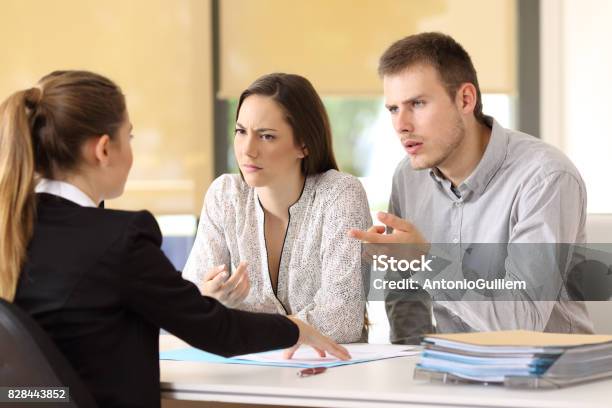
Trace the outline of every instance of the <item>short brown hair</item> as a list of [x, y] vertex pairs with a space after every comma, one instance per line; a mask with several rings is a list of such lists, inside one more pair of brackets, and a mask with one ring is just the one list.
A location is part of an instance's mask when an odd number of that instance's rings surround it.
[[236, 112], [236, 121], [242, 104], [249, 95], [261, 95], [270, 97], [281, 106], [284, 111], [286, 120], [293, 130], [296, 145], [305, 146], [309, 153], [302, 161], [302, 173], [306, 175], [322, 173], [331, 169], [339, 170], [333, 153], [331, 127], [328, 116], [322, 101], [313, 86], [306, 78], [295, 74], [273, 73], [262, 76], [254, 81], [240, 96]]
[[378, 72], [380, 76], [397, 74], [409, 67], [419, 64], [430, 65], [437, 71], [444, 86], [451, 99], [455, 98], [456, 93], [462, 83], [470, 83], [475, 86], [477, 93], [477, 100], [474, 110], [474, 116], [482, 125], [487, 123], [482, 110], [482, 100], [476, 72], [470, 57], [463, 47], [450, 36], [436, 32], [427, 32], [409, 36], [395, 42], [384, 52], [379, 61]]

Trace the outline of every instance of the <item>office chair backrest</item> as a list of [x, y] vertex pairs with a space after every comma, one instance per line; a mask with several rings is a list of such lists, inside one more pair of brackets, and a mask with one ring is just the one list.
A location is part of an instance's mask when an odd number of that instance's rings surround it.
[[95, 401], [72, 367], [50, 338], [36, 322], [25, 312], [15, 305], [0, 299], [0, 386], [23, 387], [69, 387], [70, 403], [57, 403], [64, 407], [74, 407], [83, 408], [96, 407]]

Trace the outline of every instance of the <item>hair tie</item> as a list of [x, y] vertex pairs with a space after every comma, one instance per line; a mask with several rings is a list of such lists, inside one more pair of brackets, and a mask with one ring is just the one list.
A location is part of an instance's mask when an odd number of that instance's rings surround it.
[[26, 107], [32, 110], [36, 109], [42, 98], [42, 92], [41, 88], [37, 87], [33, 87], [25, 91], [24, 95], [24, 99]]

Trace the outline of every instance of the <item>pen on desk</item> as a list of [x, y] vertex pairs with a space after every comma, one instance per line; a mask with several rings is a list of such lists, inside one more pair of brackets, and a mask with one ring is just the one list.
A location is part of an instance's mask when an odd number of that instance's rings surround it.
[[314, 375], [320, 374], [326, 371], [326, 367], [316, 367], [312, 368], [307, 368], [299, 371], [297, 374], [300, 377], [306, 377]]

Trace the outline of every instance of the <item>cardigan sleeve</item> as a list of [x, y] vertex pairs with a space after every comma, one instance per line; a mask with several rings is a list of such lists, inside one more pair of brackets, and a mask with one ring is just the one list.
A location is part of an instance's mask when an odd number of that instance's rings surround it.
[[259, 313], [253, 313], [229, 309], [212, 298], [202, 296], [194, 284], [183, 279], [160, 249], [161, 234], [154, 218], [149, 212], [141, 211], [133, 217], [123, 240], [125, 269], [122, 275], [122, 300], [130, 310], [141, 315], [145, 319], [179, 337], [193, 346], [217, 354], [227, 356], [289, 347], [297, 342], [299, 335], [298, 327], [284, 316]]
[[212, 268], [224, 264], [230, 269], [230, 254], [227, 245], [224, 230], [224, 218], [226, 215], [223, 206], [224, 203], [229, 201], [223, 199], [225, 187], [229, 181], [227, 174], [216, 179], [211, 185], [206, 194], [198, 226], [196, 237], [191, 251], [183, 271], [183, 277], [197, 285], [199, 287], [207, 271]]
[[353, 177], [346, 177], [330, 196], [324, 211], [320, 251], [321, 261], [321, 286], [316, 293], [312, 302], [296, 313], [297, 317], [309, 323], [337, 342], [344, 343], [356, 342], [361, 340], [364, 327], [365, 300], [361, 264], [361, 242], [348, 236], [348, 230], [352, 228], [367, 230], [372, 224], [367, 197], [359, 180]]

